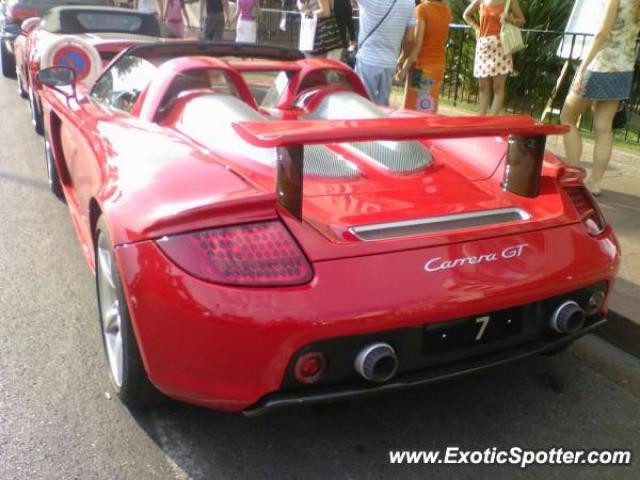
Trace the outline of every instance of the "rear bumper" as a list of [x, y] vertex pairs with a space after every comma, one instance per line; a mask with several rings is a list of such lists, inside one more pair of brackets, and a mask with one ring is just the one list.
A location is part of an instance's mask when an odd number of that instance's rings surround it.
[[[538, 345], [531, 343], [517, 347], [505, 346], [501, 354], [474, 355], [475, 360], [461, 360], [427, 368], [420, 366], [396, 377], [392, 384], [371, 388], [351, 387], [290, 393], [285, 382], [292, 358], [306, 346], [332, 339], [361, 336], [446, 322], [451, 320], [524, 305], [576, 291], [605, 280], [611, 288], [618, 268], [619, 252], [615, 239], [610, 231], [598, 238], [589, 237], [580, 224], [514, 236], [364, 257], [318, 262], [314, 264], [315, 278], [307, 285], [283, 288], [236, 288], [206, 283], [188, 275], [165, 256], [153, 241], [147, 241], [116, 248], [116, 253], [138, 342], [149, 378], [159, 389], [172, 398], [216, 409], [254, 414], [288, 405], [371, 394], [438, 380], [534, 354], [572, 340], [569, 336]], [[472, 264], [425, 273], [425, 262], [434, 258], [451, 259], [488, 253], [521, 244], [529, 245], [523, 257]]]
[[606, 323], [606, 319], [601, 319], [587, 326], [579, 332], [550, 342], [541, 340], [509, 349], [496, 352], [482, 357], [463, 360], [455, 363], [427, 369], [423, 371], [408, 373], [397, 377], [393, 382], [371, 387], [362, 387], [352, 386], [319, 388], [311, 391], [273, 393], [266, 396], [256, 403], [243, 411], [244, 415], [250, 417], [258, 416], [276, 410], [298, 406], [326, 403], [360, 398], [417, 387], [473, 373], [529, 357], [549, 352], [566, 345], [579, 338], [589, 333]]

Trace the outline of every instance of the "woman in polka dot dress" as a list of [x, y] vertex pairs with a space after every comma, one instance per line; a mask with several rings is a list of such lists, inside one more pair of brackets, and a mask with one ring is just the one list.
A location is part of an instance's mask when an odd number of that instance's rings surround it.
[[[505, 101], [505, 86], [507, 75], [513, 72], [513, 63], [512, 56], [504, 53], [500, 36], [502, 23], [507, 22], [522, 28], [525, 22], [525, 18], [517, 0], [511, 0], [509, 12], [505, 11], [505, 0], [473, 0], [464, 13], [464, 20], [473, 27], [476, 35], [477, 41], [474, 69], [474, 76], [479, 79], [480, 93], [480, 115], [486, 115], [490, 105], [492, 114], [496, 115], [500, 113]], [[477, 11], [479, 14], [479, 22], [475, 20]]]

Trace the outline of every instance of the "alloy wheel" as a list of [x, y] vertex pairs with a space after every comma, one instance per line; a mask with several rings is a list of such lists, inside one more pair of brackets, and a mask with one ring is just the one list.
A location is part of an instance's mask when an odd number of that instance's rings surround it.
[[122, 387], [124, 358], [123, 349], [122, 314], [117, 287], [114, 280], [113, 257], [105, 235], [99, 235], [96, 271], [98, 277], [99, 303], [103, 339], [113, 380], [118, 388]]

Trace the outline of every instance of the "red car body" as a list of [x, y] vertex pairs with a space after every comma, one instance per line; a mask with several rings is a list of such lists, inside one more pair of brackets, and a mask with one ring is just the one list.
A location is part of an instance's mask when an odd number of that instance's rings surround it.
[[[367, 97], [363, 86], [349, 68], [326, 59], [290, 60], [278, 49], [188, 44], [140, 46], [123, 53], [111, 66], [128, 57], [158, 59], [158, 70], [124, 110], [100, 102], [90, 92], [48, 88], [42, 91], [45, 125], [65, 197], [89, 266], [95, 267], [95, 230], [98, 217], [106, 218], [144, 366], [150, 381], [169, 397], [213, 408], [254, 414], [282, 406], [375, 393], [437, 380], [557, 348], [603, 323], [607, 305], [599, 303], [578, 330], [566, 335], [550, 331], [546, 324], [557, 304], [573, 298], [586, 310], [596, 289], [608, 295], [618, 269], [619, 245], [581, 181], [580, 174], [546, 152], [536, 195], [525, 196], [511, 192], [506, 171], [507, 135], [545, 135], [564, 131], [562, 127], [540, 125], [528, 118], [449, 118], [388, 109], [384, 118], [328, 120], [313, 117], [323, 100], [346, 88], [348, 96], [335, 96], [337, 103]], [[297, 278], [291, 285], [272, 285], [258, 281], [212, 280], [196, 253], [198, 238], [213, 238], [243, 228], [257, 239], [265, 221], [282, 225], [303, 256], [302, 270], [281, 274]], [[188, 132], [186, 111], [211, 92], [188, 88], [163, 103], [179, 76], [204, 69], [219, 72], [234, 86], [236, 99], [270, 117], [264, 121], [225, 120], [222, 113], [211, 110], [212, 136], [218, 127], [235, 131], [250, 153], [256, 146], [279, 149], [278, 167], [251, 160], [241, 148], [229, 152], [224, 143], [205, 145]], [[477, 320], [515, 308], [533, 312], [531, 324], [514, 337], [452, 350], [431, 344], [465, 319]], [[357, 152], [347, 143], [371, 140], [395, 141], [417, 138], [431, 157], [430, 164], [412, 172], [395, 172]], [[314, 175], [304, 176], [304, 198], [285, 155], [295, 156], [298, 146], [321, 145], [359, 172], [346, 178]], [[353, 369], [353, 362], [364, 346], [384, 341], [397, 351], [398, 375], [381, 384], [364, 381]], [[267, 108], [259, 108], [243, 76], [275, 71], [287, 72], [280, 98]], [[309, 386], [297, 381], [296, 362], [308, 352], [321, 352], [326, 360], [324, 378]], [[330, 70], [350, 85], [303, 88], [314, 75]], [[482, 213], [526, 212], [519, 218], [500, 222], [464, 223]], [[289, 174], [294, 186], [280, 180]]]

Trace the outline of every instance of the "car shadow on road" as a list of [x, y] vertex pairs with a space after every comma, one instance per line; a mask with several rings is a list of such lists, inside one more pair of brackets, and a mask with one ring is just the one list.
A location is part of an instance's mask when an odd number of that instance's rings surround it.
[[[615, 414], [607, 406], [607, 399], [615, 385], [596, 375], [568, 352], [554, 357], [539, 357], [469, 376], [412, 390], [336, 405], [289, 409], [249, 419], [237, 414], [220, 413], [173, 402], [144, 414], [135, 415], [137, 422], [163, 451], [175, 470], [188, 478], [414, 478], [451, 478], [455, 472], [474, 472], [473, 478], [513, 478], [523, 471], [511, 466], [457, 466], [443, 465], [399, 466], [389, 464], [389, 450], [440, 450], [450, 446], [482, 450], [493, 447], [549, 448], [560, 445], [569, 448], [608, 448], [616, 445], [640, 448], [640, 441], [636, 434], [640, 421], [621, 412]], [[539, 471], [539, 476], [529, 469], [527, 478], [555, 478], [548, 470]], [[625, 478], [625, 468], [615, 470], [618, 479]], [[637, 408], [637, 399], [630, 397], [628, 408]], [[566, 476], [567, 470], [560, 469], [557, 474]]]

